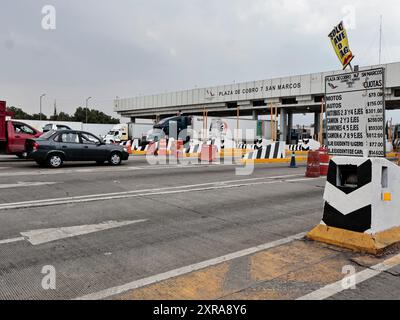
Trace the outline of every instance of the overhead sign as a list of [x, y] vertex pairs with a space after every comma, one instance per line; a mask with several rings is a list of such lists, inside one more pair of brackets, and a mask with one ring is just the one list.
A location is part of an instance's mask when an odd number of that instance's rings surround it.
[[384, 87], [384, 68], [374, 69], [337, 75], [332, 75], [325, 78], [327, 133], [328, 147], [332, 155], [371, 157], [385, 157], [385, 110]]
[[342, 20], [328, 35], [330, 39], [334, 49], [344, 69], [350, 64], [354, 57], [352, 51], [350, 50], [349, 43], [346, 29]]

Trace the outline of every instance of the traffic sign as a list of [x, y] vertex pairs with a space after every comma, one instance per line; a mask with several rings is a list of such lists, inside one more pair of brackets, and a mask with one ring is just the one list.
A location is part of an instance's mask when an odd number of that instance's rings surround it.
[[363, 70], [363, 71], [332, 75], [325, 78], [325, 92], [328, 146], [331, 155], [365, 157], [385, 157], [386, 153], [385, 126], [384, 69], [382, 68]]

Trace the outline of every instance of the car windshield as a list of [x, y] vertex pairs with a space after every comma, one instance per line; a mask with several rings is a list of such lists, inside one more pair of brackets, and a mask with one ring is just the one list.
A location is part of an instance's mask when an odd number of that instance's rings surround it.
[[47, 132], [52, 130], [52, 125], [50, 124], [48, 124], [43, 127], [43, 132]]
[[41, 139], [48, 139], [52, 136], [53, 136], [55, 132], [54, 130], [51, 130], [45, 133], [40, 136]]
[[176, 119], [174, 118], [168, 118], [161, 120], [158, 124], [158, 125], [162, 125], [168, 122], [169, 121]]

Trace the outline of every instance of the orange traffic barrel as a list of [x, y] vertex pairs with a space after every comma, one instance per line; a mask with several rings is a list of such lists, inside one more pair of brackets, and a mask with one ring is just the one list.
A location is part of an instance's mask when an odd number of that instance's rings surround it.
[[210, 163], [216, 160], [217, 158], [217, 153], [218, 151], [216, 146], [214, 145], [202, 145], [201, 153], [200, 154], [200, 158], [201, 162], [210, 162]]
[[172, 155], [177, 158], [183, 157], [184, 141], [182, 140], [175, 140], [172, 146]]
[[320, 162], [320, 175], [323, 176], [327, 176], [328, 174], [330, 158], [327, 148], [322, 148], [322, 146], [319, 150]]
[[318, 151], [309, 151], [308, 155], [307, 168], [306, 173], [306, 177], [312, 178], [316, 178], [320, 177], [321, 173], [320, 164], [320, 152]]
[[160, 139], [159, 149], [158, 154], [160, 156], [166, 156], [167, 154], [167, 139]]

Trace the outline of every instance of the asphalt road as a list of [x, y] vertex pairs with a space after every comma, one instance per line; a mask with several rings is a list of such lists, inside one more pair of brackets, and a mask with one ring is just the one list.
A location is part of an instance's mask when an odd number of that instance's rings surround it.
[[[381, 260], [318, 244], [291, 237], [308, 231], [320, 222], [324, 179], [304, 179], [305, 166], [293, 169], [281, 164], [258, 165], [250, 176], [237, 176], [234, 165], [149, 165], [143, 157], [133, 157], [118, 168], [79, 163], [67, 164], [60, 170], [42, 169], [31, 162], [15, 160], [11, 157], [0, 157], [0, 299], [73, 299], [80, 298], [125, 299], [185, 298], [220, 299], [297, 299], [343, 278], [342, 266], [353, 265], [358, 273]], [[360, 284], [356, 290], [340, 292], [330, 297], [334, 299], [385, 298], [399, 298], [400, 286], [395, 267], [391, 273], [385, 272]], [[54, 267], [56, 289], [42, 287], [47, 275], [45, 266]], [[253, 252], [224, 257], [250, 248], [258, 248]], [[376, 286], [376, 281], [387, 284], [388, 292], [385, 285]]]

